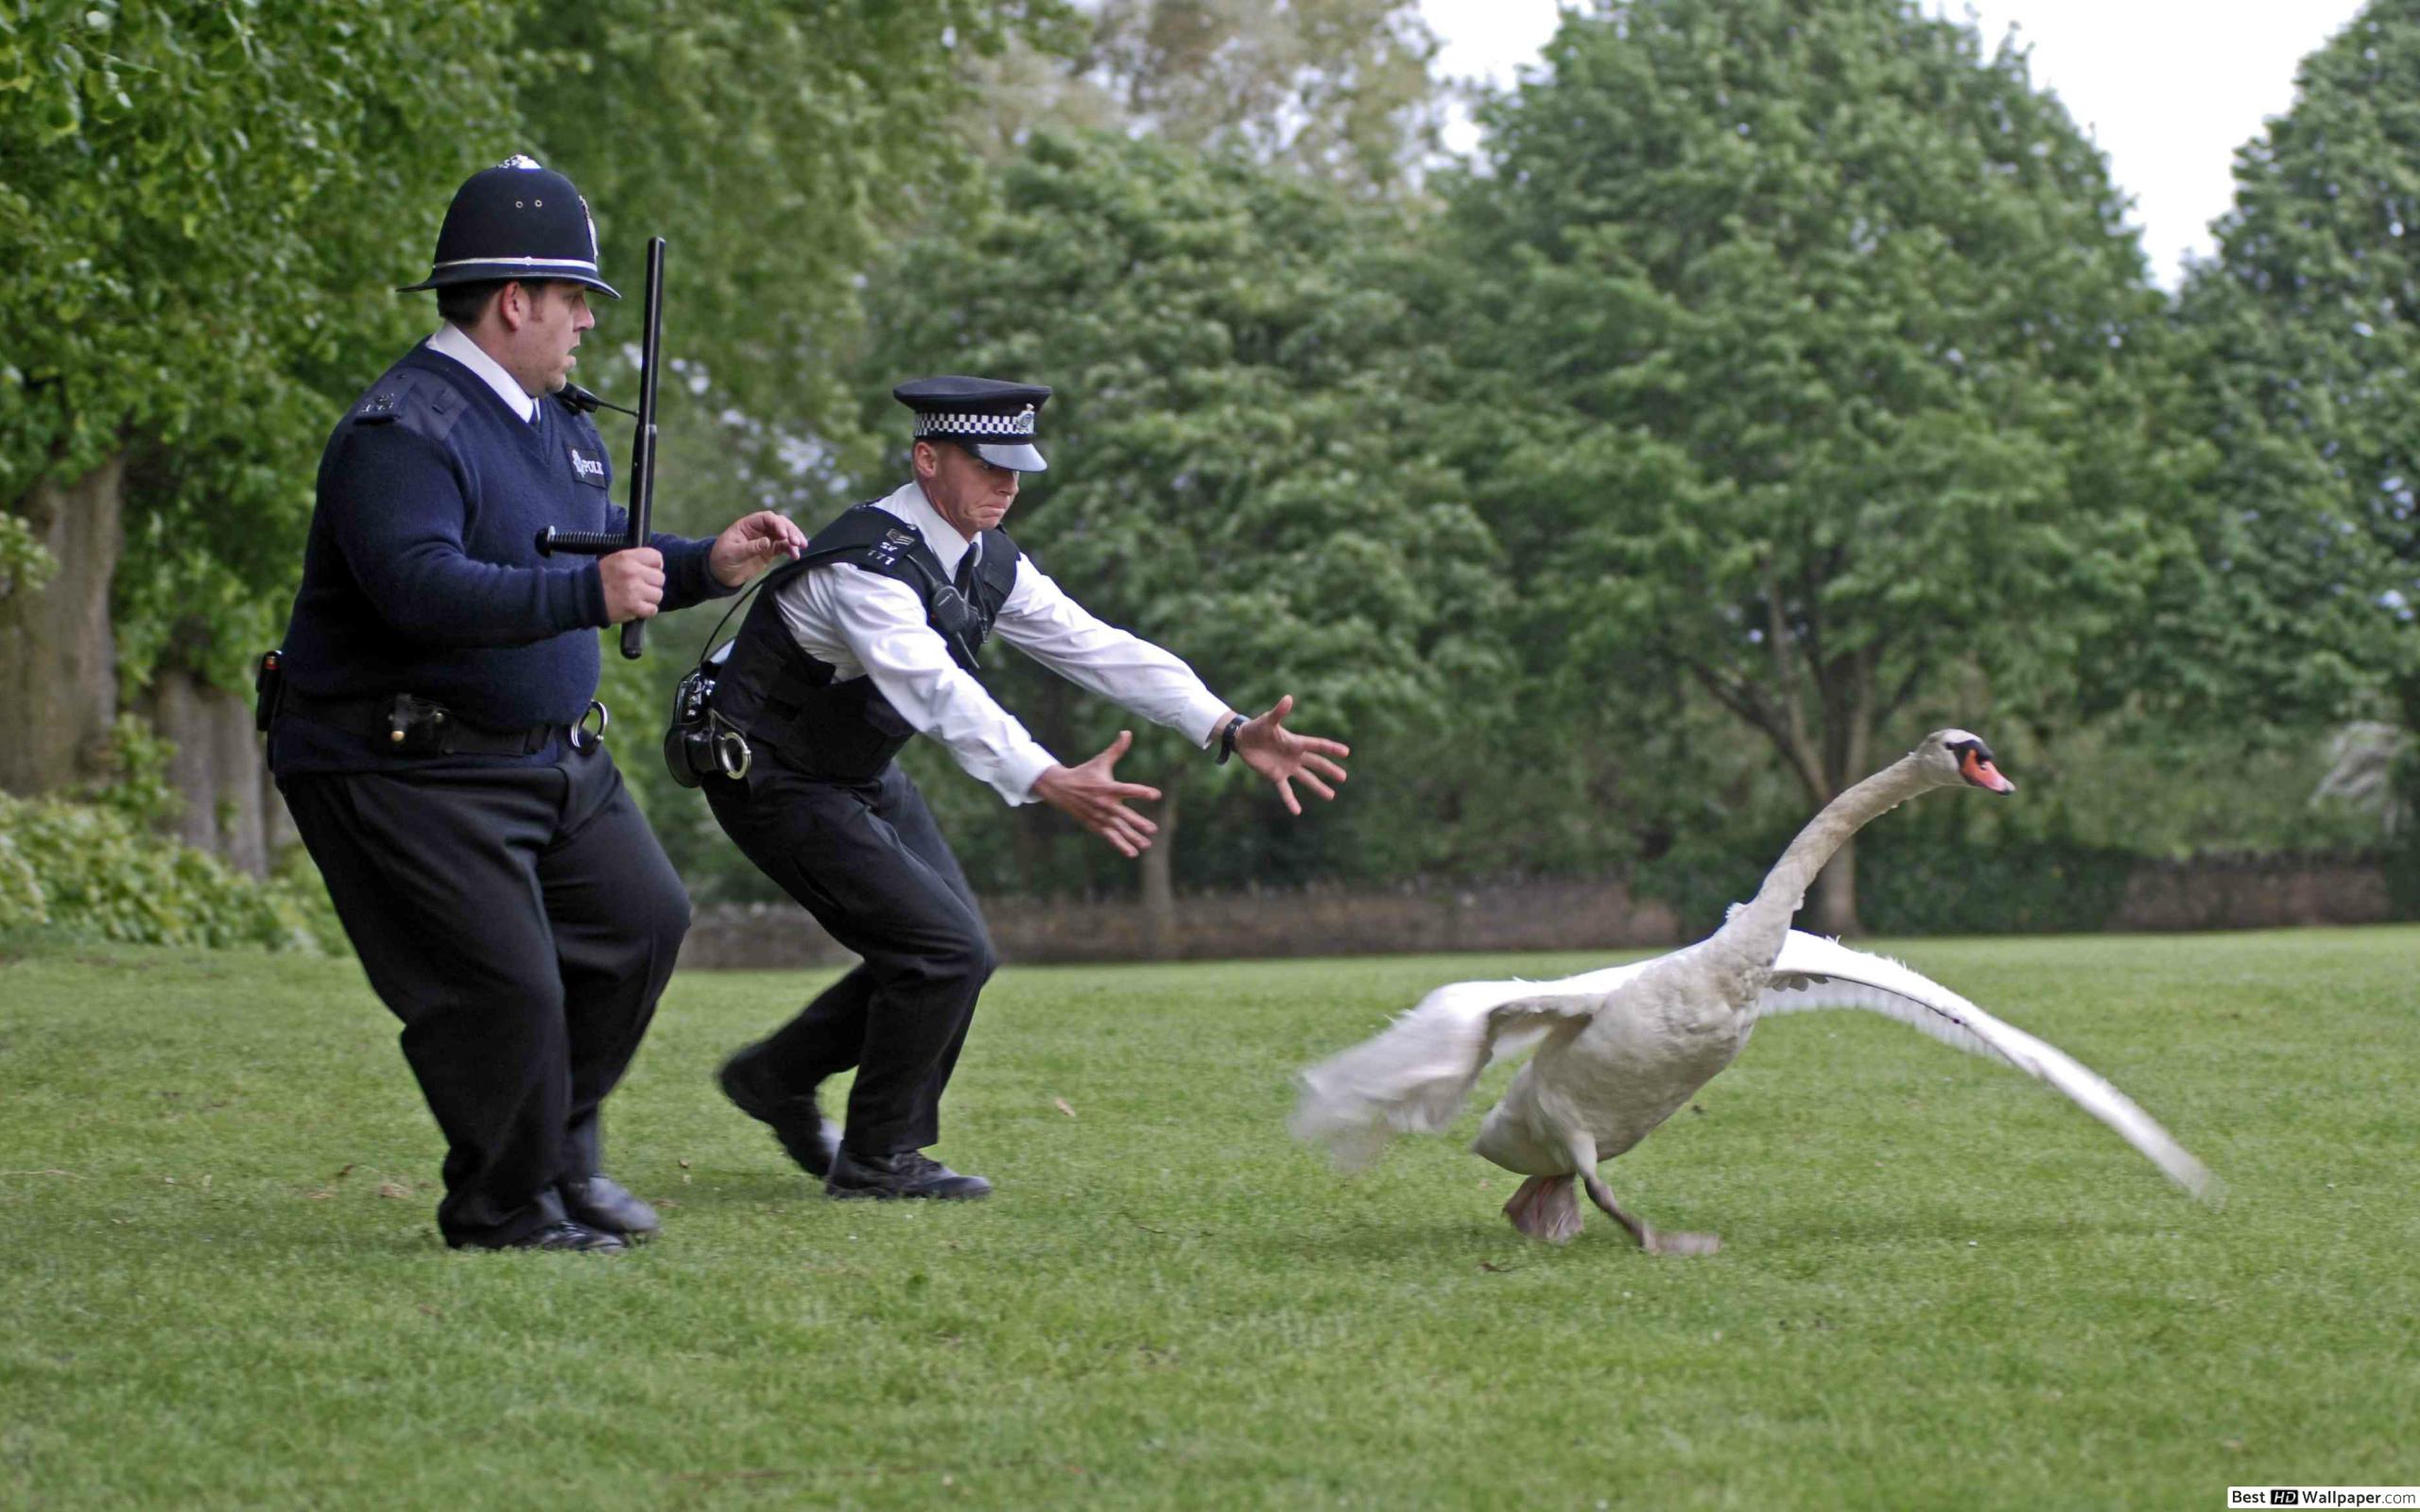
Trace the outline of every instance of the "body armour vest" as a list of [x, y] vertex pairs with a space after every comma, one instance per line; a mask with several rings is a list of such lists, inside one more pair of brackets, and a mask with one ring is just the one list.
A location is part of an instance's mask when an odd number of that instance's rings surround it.
[[714, 684], [715, 713], [792, 769], [817, 780], [859, 782], [873, 781], [915, 734], [867, 676], [836, 682], [834, 667], [802, 650], [783, 621], [775, 597], [799, 575], [839, 562], [898, 580], [917, 592], [929, 625], [943, 638], [955, 662], [971, 675], [977, 671], [977, 655], [1014, 585], [1019, 551], [1008, 535], [994, 528], [980, 536], [982, 556], [967, 593], [954, 588], [915, 527], [870, 503], [852, 507], [811, 537], [807, 553], [772, 572], [743, 619]]

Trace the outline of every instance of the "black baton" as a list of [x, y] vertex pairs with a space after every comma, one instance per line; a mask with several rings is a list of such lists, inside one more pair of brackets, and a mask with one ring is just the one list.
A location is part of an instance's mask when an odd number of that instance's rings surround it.
[[[557, 553], [601, 556], [644, 545], [651, 533], [652, 487], [656, 447], [656, 410], [666, 239], [658, 235], [648, 243], [643, 318], [642, 383], [630, 467], [627, 535], [597, 531], [568, 531], [547, 526], [537, 535], [536, 547], [543, 556]], [[638, 659], [644, 650], [645, 620], [633, 619], [621, 626], [620, 653], [627, 659]], [[595, 398], [582, 390], [573, 404]]]

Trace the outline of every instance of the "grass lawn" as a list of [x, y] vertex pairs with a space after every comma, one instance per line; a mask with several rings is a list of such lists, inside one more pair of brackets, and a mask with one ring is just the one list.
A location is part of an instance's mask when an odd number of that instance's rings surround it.
[[1776, 1019], [1687, 1111], [1606, 1171], [1615, 1190], [1660, 1227], [1719, 1230], [1727, 1247], [1710, 1260], [1643, 1258], [1601, 1217], [1566, 1249], [1529, 1246], [1496, 1214], [1514, 1182], [1448, 1139], [1402, 1142], [1373, 1174], [1342, 1181], [1284, 1134], [1292, 1069], [1355, 1040], [1440, 981], [1601, 965], [1578, 956], [1439, 958], [1005, 971], [988, 994], [946, 1110], [942, 1157], [1000, 1184], [988, 1205], [829, 1204], [710, 1085], [719, 1056], [782, 1019], [823, 975], [683, 975], [608, 1119], [612, 1172], [666, 1210], [666, 1237], [629, 1258], [449, 1254], [433, 1230], [438, 1137], [355, 965], [245, 955], [20, 947], [0, 983], [0, 1507], [2093, 1506], [2220, 1508], [2230, 1483], [2420, 1485], [2420, 1235], [2411, 1164], [2420, 1142], [2420, 930], [2225, 936], [1914, 942], [1911, 963], [2110, 1075], [2222, 1177], [2230, 1201], [2206, 1211], [2048, 1089], [1867, 1014]]

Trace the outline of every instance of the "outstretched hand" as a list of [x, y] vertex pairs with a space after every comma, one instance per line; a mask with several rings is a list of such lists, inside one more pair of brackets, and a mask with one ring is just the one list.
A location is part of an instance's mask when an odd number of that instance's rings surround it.
[[1303, 809], [1291, 787], [1297, 780], [1322, 799], [1332, 800], [1336, 795], [1330, 783], [1342, 783], [1348, 775], [1339, 760], [1350, 756], [1349, 747], [1338, 741], [1298, 734], [1284, 728], [1284, 721], [1293, 711], [1294, 699], [1288, 694], [1263, 713], [1241, 726], [1235, 738], [1235, 753], [1246, 765], [1273, 783], [1290, 814], [1299, 816]]
[[728, 589], [742, 586], [777, 557], [798, 558], [807, 547], [807, 538], [790, 519], [770, 510], [760, 510], [738, 519], [717, 535], [709, 555], [709, 568], [717, 582]]
[[1039, 775], [1033, 783], [1032, 794], [1065, 813], [1131, 859], [1149, 848], [1158, 826], [1149, 818], [1126, 807], [1126, 799], [1157, 800], [1162, 795], [1155, 787], [1115, 780], [1113, 767], [1132, 746], [1132, 730], [1121, 730], [1109, 747], [1089, 760], [1074, 767], [1053, 765]]

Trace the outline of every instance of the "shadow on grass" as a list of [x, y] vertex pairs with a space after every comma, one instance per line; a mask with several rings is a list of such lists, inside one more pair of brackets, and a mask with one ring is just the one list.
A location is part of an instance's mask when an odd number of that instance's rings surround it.
[[1979, 1244], [1998, 1248], [2048, 1249], [2113, 1237], [2150, 1238], [2175, 1229], [2175, 1216], [2115, 1211], [2105, 1215], [2065, 1214], [2034, 1218], [1968, 1211], [1933, 1204], [1843, 1216], [1834, 1210], [1808, 1213], [1805, 1222], [1790, 1222], [1788, 1212], [1770, 1210], [1755, 1214], [1754, 1243], [1758, 1251], [1780, 1254], [1806, 1250]]
[[[1725, 1216], [1700, 1204], [1660, 1222], [1651, 1211], [1646, 1220], [1667, 1230], [1711, 1229], [1722, 1237], [1722, 1257], [1791, 1256], [1844, 1251], [1985, 1246], [2000, 1254], [2093, 1246], [2106, 1240], [2151, 1240], [2176, 1230], [2179, 1214], [2135, 1211], [2032, 1217], [1970, 1211], [1930, 1203], [1845, 1216], [1833, 1210], [1808, 1211], [1797, 1222], [1788, 1210], [1770, 1207]], [[1445, 1211], [1429, 1217], [1413, 1212], [1383, 1217], [1361, 1216], [1333, 1223], [1306, 1220], [1299, 1228], [1237, 1235], [1241, 1245], [1271, 1261], [1470, 1264], [1586, 1253], [1597, 1248], [1621, 1257], [1638, 1254], [1635, 1245], [1609, 1217], [1590, 1210], [1582, 1232], [1565, 1246], [1553, 1246], [1521, 1236], [1499, 1217], [1475, 1222], [1466, 1210]]]
[[367, 1224], [340, 1215], [321, 1226], [248, 1219], [239, 1214], [190, 1216], [148, 1228], [150, 1237], [178, 1246], [188, 1255], [202, 1254], [239, 1260], [249, 1257], [285, 1257], [339, 1263], [362, 1259], [388, 1260], [453, 1254], [444, 1243], [432, 1211], [424, 1210], [419, 1226], [406, 1227], [393, 1222]]
[[1482, 1260], [1499, 1260], [1507, 1250], [1526, 1252], [1533, 1247], [1550, 1253], [1555, 1246], [1532, 1245], [1500, 1220], [1491, 1224], [1472, 1222], [1467, 1216], [1441, 1212], [1431, 1220], [1413, 1215], [1380, 1220], [1361, 1219], [1328, 1226], [1311, 1220], [1292, 1230], [1264, 1229], [1229, 1240], [1228, 1245], [1279, 1262], [1303, 1260], [1413, 1263], [1431, 1261], [1469, 1266]]
[[694, 1179], [690, 1184], [666, 1190], [664, 1196], [691, 1211], [731, 1207], [753, 1207], [771, 1202], [810, 1201], [820, 1206], [827, 1202], [820, 1180], [800, 1168], [767, 1166], [762, 1168], [732, 1169], [700, 1168], [689, 1173]]

